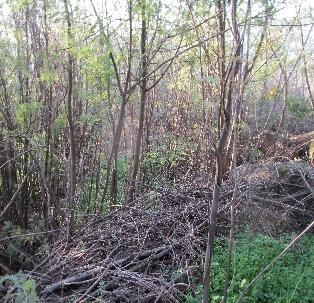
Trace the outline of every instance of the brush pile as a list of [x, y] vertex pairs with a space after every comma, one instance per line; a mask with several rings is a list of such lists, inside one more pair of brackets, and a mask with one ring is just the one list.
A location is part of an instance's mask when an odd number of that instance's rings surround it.
[[40, 294], [44, 302], [89, 302], [96, 298], [102, 302], [180, 302], [184, 292], [191, 288], [189, 278], [196, 275], [197, 265], [205, 244], [206, 210], [208, 191], [204, 188], [193, 190], [186, 188], [175, 189], [171, 188], [164, 188], [157, 191], [152, 191], [144, 195], [133, 204], [104, 216], [97, 216], [91, 218], [76, 234], [67, 248], [62, 237], [52, 250], [52, 254], [32, 272], [41, 288]]
[[307, 162], [301, 160], [297, 161], [289, 161], [283, 162], [272, 162], [244, 165], [238, 168], [236, 175], [239, 184], [238, 203], [238, 226], [248, 225], [252, 231], [275, 235], [285, 232], [297, 231], [309, 224], [314, 217], [314, 167]]
[[[90, 216], [75, 233], [67, 246], [65, 234], [59, 234], [46, 257], [41, 259], [32, 270], [26, 271], [37, 283], [40, 302], [115, 302], [182, 302], [184, 295], [187, 291], [194, 291], [195, 282], [199, 283], [202, 275], [201, 263], [206, 245], [207, 205], [213, 190], [200, 182], [173, 187], [164, 186], [142, 195], [133, 204], [122, 207], [106, 215]], [[272, 163], [244, 165], [239, 167], [236, 172], [237, 187], [234, 191], [234, 183], [231, 179], [225, 182], [220, 203], [218, 229], [219, 235], [227, 235], [229, 228], [229, 208], [232, 197], [236, 198], [236, 212], [237, 230], [249, 225], [254, 231], [272, 234], [294, 230], [302, 227], [314, 217], [314, 167], [302, 161]]]

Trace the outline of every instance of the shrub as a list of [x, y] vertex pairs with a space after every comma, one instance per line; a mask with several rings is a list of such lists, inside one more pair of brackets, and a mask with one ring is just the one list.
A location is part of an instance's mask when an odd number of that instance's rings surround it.
[[313, 111], [308, 100], [299, 96], [292, 96], [294, 97], [290, 97], [288, 101], [288, 108], [290, 113], [293, 117], [301, 119], [306, 117], [310, 115], [313, 115]]
[[37, 301], [36, 287], [36, 283], [33, 279], [29, 279], [21, 272], [14, 275], [6, 275], [0, 278], [0, 286], [5, 284], [10, 286], [10, 289], [6, 295], [2, 298], [2, 302], [29, 303], [33, 303]]

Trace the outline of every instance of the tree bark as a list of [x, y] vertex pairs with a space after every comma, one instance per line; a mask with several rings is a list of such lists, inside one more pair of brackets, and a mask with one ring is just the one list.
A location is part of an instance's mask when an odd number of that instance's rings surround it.
[[[235, 46], [232, 58], [233, 61], [230, 67], [230, 74], [228, 71], [228, 87], [226, 105], [224, 109], [224, 123], [216, 152], [216, 167], [214, 188], [212, 201], [209, 201], [208, 212], [209, 219], [207, 248], [206, 250], [204, 266], [203, 287], [202, 303], [208, 303], [210, 298], [209, 296], [211, 267], [213, 252], [216, 228], [217, 216], [219, 204], [222, 181], [223, 181], [223, 175], [225, 170], [226, 146], [231, 126], [232, 116], [233, 94], [234, 87], [239, 68], [240, 62], [239, 60], [241, 52], [241, 44], [238, 30], [237, 17], [237, 0], [232, 0], [232, 25], [235, 42]], [[224, 100], [220, 100], [221, 104], [224, 104]]]
[[73, 116], [72, 96], [73, 92], [73, 64], [74, 60], [71, 54], [72, 38], [72, 26], [68, 0], [64, 0], [65, 12], [65, 16], [67, 24], [68, 51], [68, 63], [67, 67], [68, 77], [67, 105], [67, 116], [69, 128], [69, 142], [70, 150], [69, 161], [68, 184], [68, 198], [67, 196], [68, 204], [68, 216], [69, 214], [67, 225], [68, 223], [68, 236], [71, 236], [73, 229], [75, 217], [75, 203], [76, 181], [76, 153], [75, 132], [75, 128]]
[[147, 68], [146, 45], [147, 34], [146, 15], [146, 11], [145, 2], [143, 2], [142, 9], [142, 17], [141, 40], [141, 64], [142, 74], [141, 72], [142, 78], [141, 89], [140, 112], [139, 123], [137, 135], [132, 168], [131, 179], [129, 180], [128, 189], [126, 202], [131, 202], [134, 198], [135, 189], [136, 185], [136, 179], [138, 174], [140, 158], [142, 143], [144, 124], [145, 116], [145, 111], [147, 96]]
[[[307, 61], [304, 53], [306, 41], [305, 43], [304, 38], [302, 26], [300, 28], [301, 32], [301, 36], [302, 48], [303, 55], [302, 55], [304, 66], [304, 70], [305, 78], [308, 90], [310, 100], [312, 108], [313, 110], [314, 108], [314, 96], [311, 87], [309, 79], [307, 63]], [[311, 32], [313, 28], [313, 26], [312, 24], [310, 31]]]

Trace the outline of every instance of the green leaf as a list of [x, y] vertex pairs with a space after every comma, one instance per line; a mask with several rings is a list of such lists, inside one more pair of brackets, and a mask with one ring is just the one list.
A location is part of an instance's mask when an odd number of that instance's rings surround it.
[[240, 284], [240, 288], [243, 288], [247, 282], [247, 280], [246, 279], [242, 279]]
[[23, 285], [24, 290], [27, 294], [31, 293], [32, 289], [34, 288], [35, 284], [34, 280], [26, 280]]
[[41, 103], [35, 101], [31, 101], [33, 102], [19, 104], [17, 107], [16, 112], [16, 119], [19, 124], [22, 124], [29, 120], [38, 114], [41, 107]]

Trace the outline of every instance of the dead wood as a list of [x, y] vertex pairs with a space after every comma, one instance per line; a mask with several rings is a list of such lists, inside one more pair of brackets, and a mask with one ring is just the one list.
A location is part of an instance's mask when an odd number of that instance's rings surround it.
[[[181, 302], [186, 291], [193, 291], [193, 283], [201, 281], [202, 270], [199, 266], [199, 261], [203, 256], [206, 245], [207, 209], [207, 199], [212, 196], [212, 191], [199, 183], [179, 184], [175, 187], [164, 186], [141, 196], [131, 204], [104, 215], [86, 217], [86, 222], [73, 233], [71, 245], [66, 245], [65, 235], [61, 234], [52, 249], [52, 253], [38, 260], [33, 270], [27, 273], [37, 281], [41, 302], [89, 302], [94, 300], [104, 302]], [[238, 203], [236, 207], [236, 229], [249, 225], [253, 231], [272, 234], [299, 229], [307, 225], [314, 212], [314, 203], [311, 189], [314, 183], [314, 167], [303, 161], [288, 161], [243, 165], [237, 168], [238, 188]], [[232, 180], [225, 182], [222, 187], [221, 204], [218, 215], [218, 234], [224, 234], [228, 231], [230, 199], [233, 193]]]

